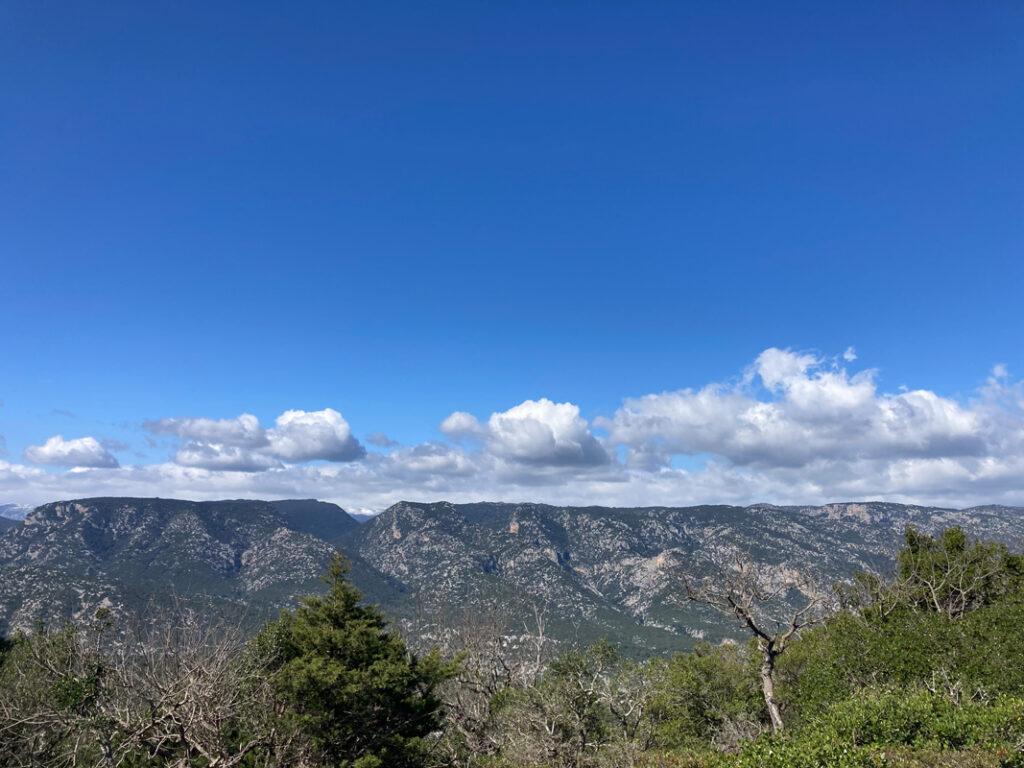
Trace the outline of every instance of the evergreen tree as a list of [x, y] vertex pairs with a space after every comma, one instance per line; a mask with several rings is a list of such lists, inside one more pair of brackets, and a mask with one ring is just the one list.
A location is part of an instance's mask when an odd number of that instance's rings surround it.
[[330, 588], [324, 597], [306, 597], [298, 609], [270, 625], [257, 640], [258, 644], [271, 643], [277, 653], [275, 683], [298, 727], [305, 733], [318, 757], [318, 763], [343, 768], [411, 768], [424, 764], [427, 737], [442, 727], [441, 701], [435, 689], [454, 673], [454, 667], [443, 663], [436, 651], [416, 659], [399, 636], [387, 630], [387, 621], [378, 608], [362, 604], [362, 594], [347, 581], [348, 565], [340, 555], [333, 560], [325, 580]]

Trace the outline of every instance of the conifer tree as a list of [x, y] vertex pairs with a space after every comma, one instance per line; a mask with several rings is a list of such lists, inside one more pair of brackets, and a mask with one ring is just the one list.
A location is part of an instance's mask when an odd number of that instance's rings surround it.
[[363, 604], [361, 593], [347, 581], [348, 563], [339, 555], [334, 558], [325, 579], [329, 586], [326, 596], [304, 598], [299, 608], [268, 627], [257, 642], [273, 644], [277, 656], [276, 685], [298, 727], [305, 733], [321, 764], [346, 768], [413, 768], [424, 764], [428, 736], [442, 727], [441, 701], [435, 689], [455, 672], [453, 666], [444, 664], [436, 652], [416, 659], [399, 636], [387, 630], [387, 620], [377, 608]]

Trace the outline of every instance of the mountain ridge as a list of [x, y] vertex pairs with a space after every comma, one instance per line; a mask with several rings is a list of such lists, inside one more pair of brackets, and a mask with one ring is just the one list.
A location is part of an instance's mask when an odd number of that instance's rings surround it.
[[404, 629], [437, 639], [455, 624], [497, 607], [508, 613], [508, 625], [523, 628], [543, 612], [551, 635], [564, 642], [585, 642], [606, 635], [636, 654], [684, 649], [698, 639], [720, 641], [740, 634], [727, 620], [699, 606], [679, 605], [669, 577], [671, 567], [694, 568], [707, 554], [726, 547], [741, 551], [769, 569], [817, 569], [833, 581], [851, 577], [855, 570], [887, 571], [908, 523], [930, 533], [958, 523], [973, 536], [1014, 544], [1024, 540], [1024, 508], [982, 505], [961, 510], [884, 502], [843, 502], [824, 505], [706, 505], [686, 507], [573, 507], [530, 503], [480, 502], [469, 504], [401, 501], [360, 525], [336, 505], [314, 500], [233, 500], [210, 502], [159, 499], [103, 497], [56, 502], [36, 508], [24, 522], [0, 535], [0, 631], [27, 626], [39, 615], [49, 620], [78, 619], [101, 606], [127, 613], [154, 599], [176, 595], [220, 613], [249, 614], [255, 622], [293, 604], [296, 596], [321, 590], [320, 576], [338, 546], [349, 557], [352, 581]]

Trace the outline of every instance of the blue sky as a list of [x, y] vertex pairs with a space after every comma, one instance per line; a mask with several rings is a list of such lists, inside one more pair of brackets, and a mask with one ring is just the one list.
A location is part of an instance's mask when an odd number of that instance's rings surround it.
[[[0, 400], [0, 502], [37, 502], [90, 493], [315, 496], [374, 510], [400, 498], [495, 498], [585, 502], [757, 501], [806, 502], [862, 497], [955, 503], [1024, 502], [1024, 423], [1021, 418], [1024, 157], [1024, 6], [1008, 3], [471, 3], [66, 3], [56, 7], [16, 0], [0, 8]], [[642, 399], [688, 390], [709, 393], [700, 409], [685, 398]], [[815, 452], [790, 451], [766, 423]], [[471, 414], [454, 428], [440, 426], [453, 413]], [[864, 434], [844, 447], [837, 434]]]

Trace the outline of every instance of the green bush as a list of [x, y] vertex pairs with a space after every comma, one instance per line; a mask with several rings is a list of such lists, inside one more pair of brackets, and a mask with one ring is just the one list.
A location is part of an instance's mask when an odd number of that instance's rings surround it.
[[974, 765], [1011, 766], [1018, 758], [1014, 750], [1024, 737], [1024, 698], [1004, 697], [988, 703], [970, 702], [956, 705], [946, 697], [924, 692], [909, 693], [901, 690], [865, 691], [833, 706], [790, 738], [768, 737], [747, 744], [735, 760], [736, 768], [760, 766], [767, 768], [870, 768], [899, 765]]
[[652, 707], [651, 717], [657, 721], [656, 731], [658, 744], [666, 748], [699, 747], [713, 744], [723, 747], [734, 747], [740, 740], [753, 738], [769, 725], [756, 671], [757, 661], [747, 646], [729, 645], [714, 647], [702, 642], [689, 654], [679, 654], [670, 661], [658, 686]]

